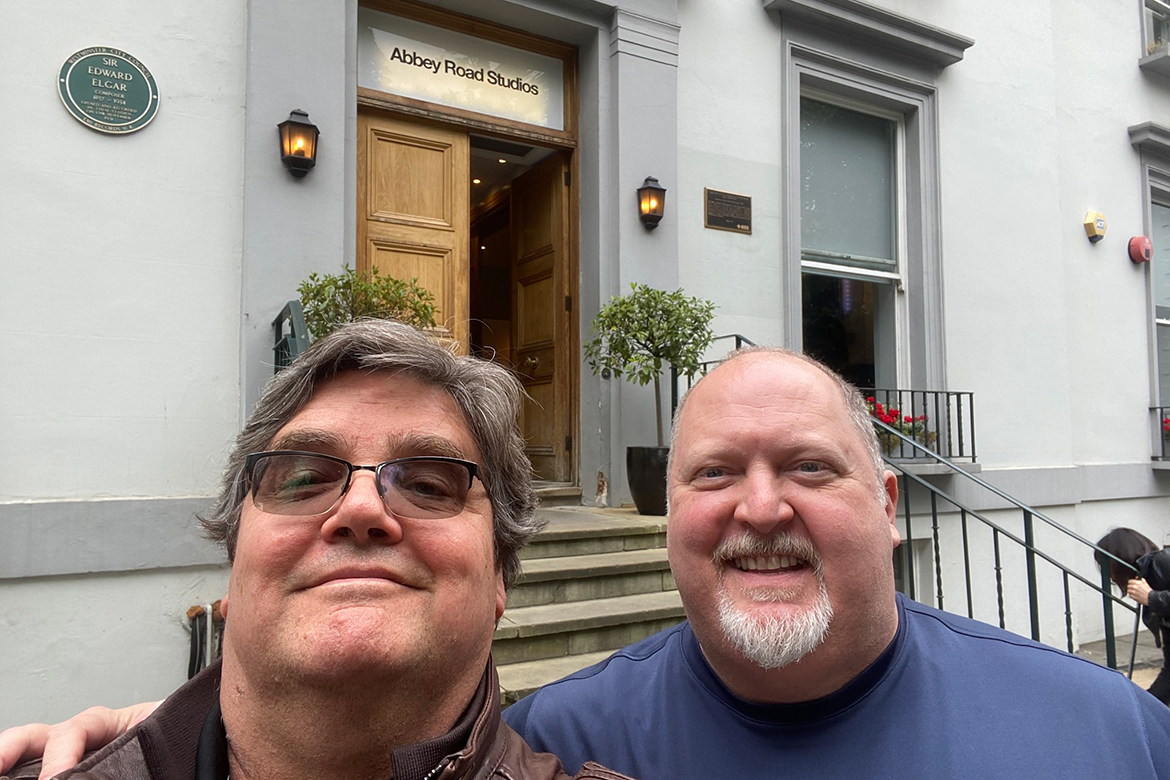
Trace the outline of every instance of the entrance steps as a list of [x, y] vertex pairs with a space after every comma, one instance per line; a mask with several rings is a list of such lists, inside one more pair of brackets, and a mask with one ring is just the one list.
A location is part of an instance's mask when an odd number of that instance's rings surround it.
[[682, 621], [684, 612], [670, 572], [665, 549], [665, 518], [639, 516], [632, 510], [577, 507], [540, 508], [539, 513], [550, 523], [521, 554], [524, 573], [509, 592], [507, 609], [495, 632], [492, 653], [498, 668], [505, 707], [544, 684], [602, 660], [613, 651]]

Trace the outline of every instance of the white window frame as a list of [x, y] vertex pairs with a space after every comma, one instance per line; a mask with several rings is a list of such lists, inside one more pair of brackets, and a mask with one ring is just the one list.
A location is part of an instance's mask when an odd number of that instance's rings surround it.
[[[786, 336], [789, 348], [800, 349], [803, 342], [802, 321], [801, 274], [806, 270], [866, 280], [892, 280], [895, 284], [896, 372], [898, 387], [920, 389], [946, 389], [943, 316], [936, 90], [921, 72], [909, 73], [859, 62], [837, 51], [804, 42], [800, 30], [786, 32], [782, 129], [783, 213], [789, 216], [784, 233]], [[803, 260], [801, 244], [800, 97], [808, 97], [898, 121], [897, 241], [898, 271], [890, 277], [881, 272]], [[889, 64], [875, 57], [878, 64]]]
[[[906, 336], [907, 316], [906, 312], [905, 245], [906, 230], [905, 153], [905, 115], [884, 109], [865, 102], [816, 88], [804, 88], [799, 96], [860, 113], [892, 121], [895, 129], [893, 170], [895, 178], [894, 187], [894, 260], [897, 271], [891, 272], [807, 259], [802, 245], [800, 256], [801, 271], [831, 277], [851, 279], [867, 282], [892, 283], [894, 304], [894, 374], [898, 387], [909, 387], [909, 344]], [[801, 343], [803, 347], [803, 307], [802, 302]], [[802, 171], [801, 162], [798, 157], [797, 166]], [[802, 202], [798, 214], [803, 217]]]
[[1141, 0], [1142, 36], [1142, 49], [1141, 56], [1145, 57], [1153, 55], [1166, 48], [1170, 41], [1164, 38], [1160, 47], [1156, 45], [1156, 29], [1157, 23], [1154, 18], [1155, 14], [1159, 14], [1166, 18], [1170, 18], [1170, 3], [1165, 0]]
[[[1170, 159], [1162, 160], [1146, 153], [1143, 168], [1144, 191], [1143, 206], [1144, 230], [1146, 236], [1152, 236], [1154, 220], [1152, 205], [1157, 202], [1161, 205], [1170, 207]], [[1170, 326], [1170, 319], [1160, 319], [1157, 315], [1153, 262], [1147, 264], [1145, 269], [1149, 329], [1148, 334], [1150, 407], [1161, 407], [1160, 370], [1158, 348], [1158, 328]]]

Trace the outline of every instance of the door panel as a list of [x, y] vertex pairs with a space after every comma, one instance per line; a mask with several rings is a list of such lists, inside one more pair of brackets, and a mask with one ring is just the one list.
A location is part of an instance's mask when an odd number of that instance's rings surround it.
[[511, 238], [513, 294], [513, 363], [532, 401], [525, 402], [521, 417], [521, 429], [538, 479], [562, 482], [572, 481], [570, 364], [572, 360], [567, 297], [568, 222], [564, 155], [554, 154], [512, 183]]
[[469, 310], [469, 139], [466, 132], [393, 119], [371, 110], [358, 111], [358, 207], [357, 266], [362, 271], [375, 266], [382, 274], [404, 279], [415, 279], [435, 296], [435, 322], [464, 354], [467, 350]]

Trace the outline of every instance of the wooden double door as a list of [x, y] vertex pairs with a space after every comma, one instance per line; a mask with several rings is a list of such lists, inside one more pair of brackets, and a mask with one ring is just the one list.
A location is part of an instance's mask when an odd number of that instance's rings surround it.
[[[462, 354], [472, 348], [470, 323], [478, 314], [472, 310], [470, 135], [459, 128], [410, 120], [363, 108], [358, 113], [358, 198], [357, 261], [359, 270], [375, 267], [383, 274], [417, 281], [434, 295], [440, 336]], [[529, 395], [519, 423], [538, 479], [566, 483], [574, 481], [574, 440], [577, 365], [570, 240], [569, 154], [558, 151], [512, 181], [508, 196], [509, 230], [508, 250], [510, 311], [507, 353], [495, 357], [517, 374]]]

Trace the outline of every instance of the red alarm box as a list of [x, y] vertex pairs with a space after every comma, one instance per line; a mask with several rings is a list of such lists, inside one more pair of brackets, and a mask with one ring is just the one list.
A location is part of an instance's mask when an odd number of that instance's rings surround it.
[[1128, 249], [1129, 257], [1133, 263], [1138, 264], [1149, 262], [1152, 258], [1152, 242], [1147, 236], [1137, 236], [1130, 239], [1128, 245]]

